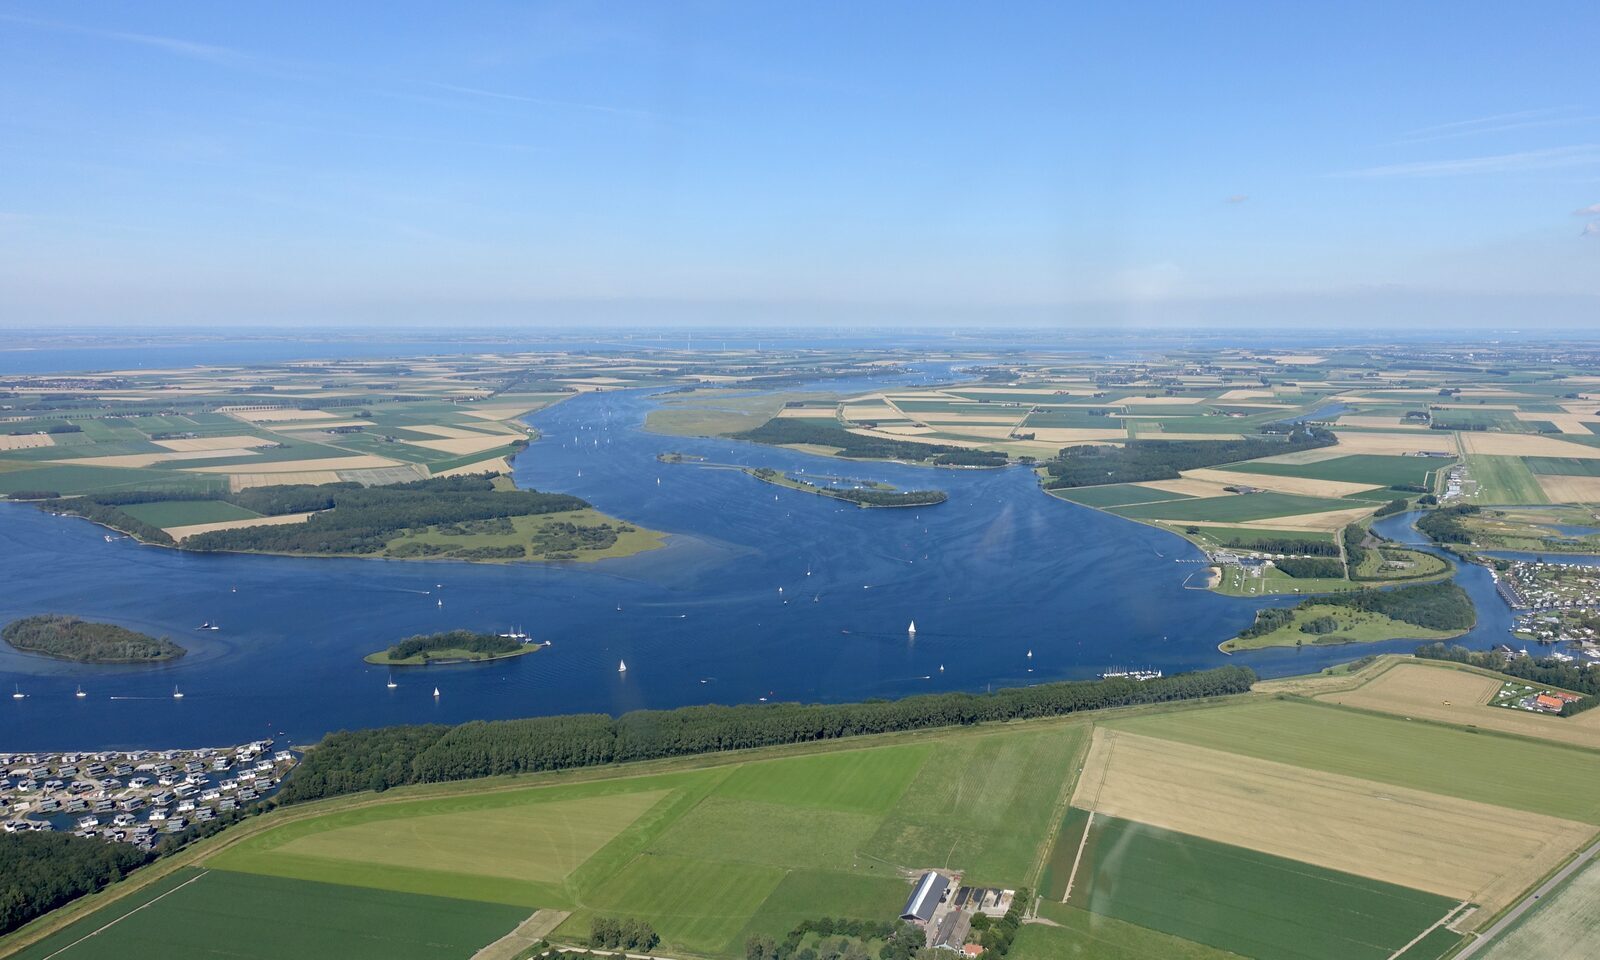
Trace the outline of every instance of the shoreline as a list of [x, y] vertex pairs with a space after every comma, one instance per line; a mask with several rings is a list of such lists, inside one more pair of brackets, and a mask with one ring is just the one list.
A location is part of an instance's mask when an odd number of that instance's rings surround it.
[[[417, 656], [400, 660], [387, 660], [387, 649], [366, 655], [362, 661], [370, 665], [396, 667], [423, 667], [437, 665], [466, 664], [476, 664], [516, 658], [538, 652], [544, 648], [543, 643], [524, 643], [518, 650], [476, 656], [468, 654], [447, 658], [432, 658], [428, 655], [434, 651], [425, 651]], [[457, 652], [446, 649], [438, 652], [448, 653]]]

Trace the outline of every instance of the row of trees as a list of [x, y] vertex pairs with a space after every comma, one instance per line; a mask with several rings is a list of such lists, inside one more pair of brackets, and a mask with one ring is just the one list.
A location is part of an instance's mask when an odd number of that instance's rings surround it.
[[1567, 703], [1561, 711], [1561, 716], [1570, 716], [1600, 705], [1600, 672], [1548, 658], [1513, 657], [1500, 650], [1472, 651], [1460, 646], [1436, 642], [1419, 647], [1414, 653], [1420, 658], [1461, 663], [1487, 669], [1543, 686], [1556, 687], [1585, 695], [1584, 699]]
[[1337, 559], [1329, 557], [1310, 557], [1308, 558], [1291, 558], [1277, 559], [1273, 561], [1275, 567], [1287, 575], [1296, 579], [1317, 578], [1340, 578], [1344, 576], [1344, 564]]
[[[861, 919], [824, 917], [816, 920], [805, 920], [792, 929], [781, 942], [769, 936], [751, 936], [745, 943], [745, 960], [867, 960], [866, 943], [873, 940], [885, 941], [878, 954], [879, 960], [910, 960], [918, 955], [925, 940], [922, 929], [905, 920], [883, 921]], [[806, 937], [815, 934], [820, 940], [817, 948], [800, 948]], [[830, 943], [827, 938], [839, 936], [839, 941]]]
[[1415, 525], [1418, 530], [1426, 534], [1436, 543], [1452, 543], [1469, 544], [1474, 540], [1470, 530], [1461, 522], [1463, 518], [1480, 512], [1480, 508], [1469, 503], [1448, 507], [1444, 507], [1431, 511], [1418, 519]]
[[130, 844], [112, 843], [63, 833], [31, 832], [0, 835], [0, 934], [6, 933], [41, 915], [78, 897], [98, 890], [149, 860], [151, 855]]
[[651, 951], [661, 940], [652, 925], [645, 921], [632, 918], [623, 919], [597, 916], [591, 922], [591, 930], [588, 943], [591, 947], [613, 950], [628, 950]]
[[1276, 435], [1227, 440], [1173, 441], [1157, 440], [1132, 440], [1120, 446], [1090, 445], [1063, 448], [1058, 457], [1045, 464], [1050, 478], [1044, 485], [1048, 489], [1157, 480], [1177, 479], [1182, 471], [1332, 445], [1337, 441], [1332, 433], [1316, 427], [1300, 425], [1294, 428], [1281, 440]]
[[[1219, 542], [1220, 546], [1236, 550], [1270, 553], [1288, 553], [1337, 558], [1340, 554], [1338, 546], [1329, 541], [1275, 537], [1248, 537], [1233, 535]], [[1196, 527], [1187, 532], [1198, 533], [1200, 528]]]
[[1256, 677], [1247, 667], [1227, 666], [1141, 682], [1125, 678], [1044, 684], [980, 694], [955, 692], [849, 704], [778, 703], [633, 711], [616, 718], [597, 713], [496, 721], [473, 721], [459, 726], [413, 725], [333, 733], [303, 759], [278, 795], [286, 803], [364, 790], [381, 790], [401, 784], [458, 780], [496, 775], [571, 768], [793, 743], [813, 742], [870, 734], [1052, 716], [1125, 705], [1173, 701], [1247, 692]]

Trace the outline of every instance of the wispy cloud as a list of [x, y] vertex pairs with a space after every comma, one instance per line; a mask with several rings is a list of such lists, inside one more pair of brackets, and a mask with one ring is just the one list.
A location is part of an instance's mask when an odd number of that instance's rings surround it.
[[1401, 134], [1398, 143], [1416, 143], [1534, 129], [1577, 125], [1600, 122], [1600, 117], [1577, 113], [1574, 107], [1552, 107], [1540, 109], [1499, 114], [1423, 127]]
[[1579, 216], [1600, 216], [1600, 203], [1596, 203], [1585, 207], [1580, 208], [1574, 211], [1574, 215]]
[[1588, 222], [1579, 235], [1584, 237], [1600, 236], [1600, 220]]
[[55, 21], [24, 17], [0, 13], [0, 21], [51, 31], [70, 33], [153, 48], [181, 57], [213, 64], [238, 68], [258, 68], [281, 65], [262, 57], [227, 47], [166, 36], [129, 32], [104, 30]]
[[1487, 156], [1402, 163], [1338, 172], [1334, 176], [1349, 178], [1416, 178], [1523, 172], [1600, 165], [1600, 144], [1581, 144], [1568, 146]]
[[1235, 194], [1226, 198], [1225, 202], [1229, 204], [1240, 204], [1245, 202], [1249, 199], [1248, 195], [1242, 194]]

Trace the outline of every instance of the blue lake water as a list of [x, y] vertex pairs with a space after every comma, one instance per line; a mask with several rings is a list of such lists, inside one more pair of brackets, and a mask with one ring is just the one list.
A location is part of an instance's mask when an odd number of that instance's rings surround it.
[[[732, 441], [659, 437], [640, 428], [655, 401], [643, 390], [579, 396], [529, 418], [544, 436], [514, 462], [518, 485], [581, 495], [609, 514], [672, 534], [667, 548], [630, 558], [583, 565], [492, 565], [189, 554], [103, 538], [102, 528], [21, 505], [0, 505], [0, 621], [40, 612], [66, 612], [171, 637], [192, 651], [177, 663], [155, 666], [88, 666], [38, 659], [0, 647], [0, 693], [20, 688], [28, 697], [0, 702], [0, 750], [203, 745], [271, 736], [304, 743], [332, 730], [390, 724], [786, 699], [835, 701], [1089, 677], [1111, 666], [1154, 667], [1173, 672], [1237, 661], [1268, 675], [1302, 673], [1368, 653], [1411, 649], [1414, 642], [1257, 652], [1228, 658], [1214, 647], [1251, 622], [1257, 602], [1185, 587], [1201, 578], [1200, 553], [1176, 536], [1045, 496], [1029, 470], [943, 470], [884, 463], [849, 463]], [[385, 689], [389, 672], [360, 658], [407, 635], [451, 628], [502, 629], [516, 626], [554, 645], [534, 655], [488, 665], [396, 670], [398, 689]], [[944, 488], [950, 501], [927, 509], [869, 510], [759, 482], [739, 472], [655, 460], [672, 449], [715, 461], [877, 480], [905, 489]], [[1510, 619], [1483, 570], [1474, 566], [1460, 576], [1481, 608], [1476, 640], [1499, 642]], [[949, 368], [928, 366], [900, 383], [946, 376]], [[216, 632], [194, 630], [205, 620], [221, 624]]]

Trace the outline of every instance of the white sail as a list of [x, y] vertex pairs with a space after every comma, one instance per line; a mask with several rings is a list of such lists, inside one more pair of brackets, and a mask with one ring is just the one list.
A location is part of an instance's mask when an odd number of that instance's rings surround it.
[[913, 635], [917, 632], [916, 627], [915, 621], [911, 620], [908, 629], [909, 634]]
[[619, 660], [618, 673], [626, 673], [627, 667], [625, 661]]

